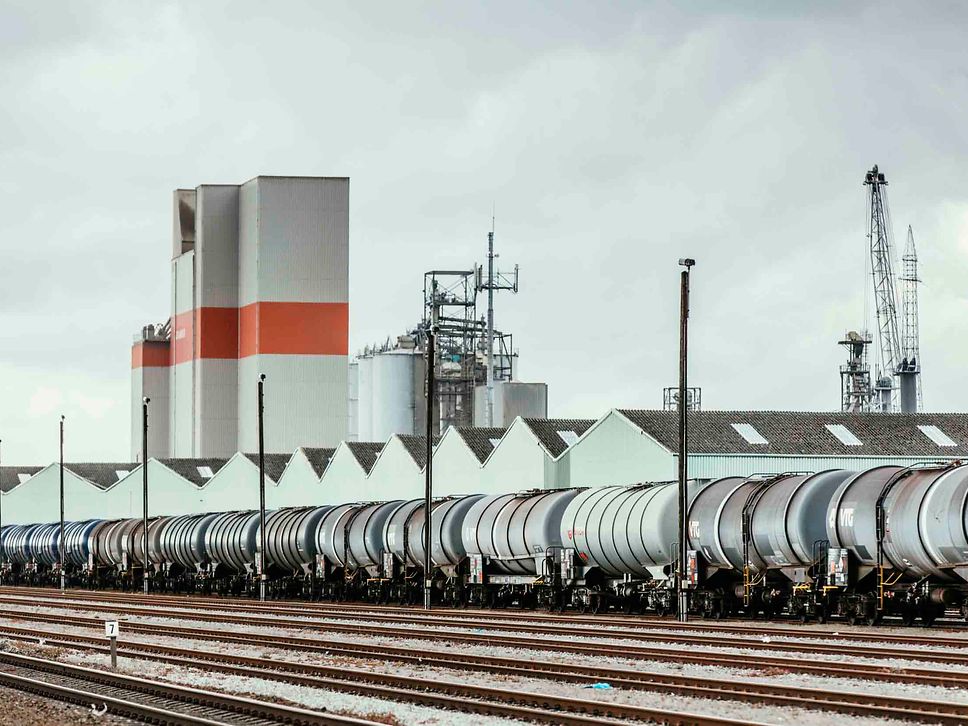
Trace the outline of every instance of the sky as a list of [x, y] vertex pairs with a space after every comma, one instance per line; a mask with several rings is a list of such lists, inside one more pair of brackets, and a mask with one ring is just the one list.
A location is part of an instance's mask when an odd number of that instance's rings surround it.
[[497, 325], [513, 333], [522, 379], [548, 382], [551, 416], [597, 418], [612, 407], [661, 407], [663, 387], [677, 384], [679, 257], [694, 257], [689, 383], [701, 386], [706, 409], [838, 409], [842, 335], [865, 324], [867, 240], [864, 172], [876, 163], [887, 176], [895, 237], [901, 245], [912, 224], [921, 259], [921, 342], [926, 410], [968, 411], [966, 314], [968, 310], [968, 200], [962, 179], [968, 162], [968, 57], [963, 50], [968, 5], [954, 3], [815, 3], [485, 2], [141, 2], [134, 0], [50, 3], [0, 1], [0, 270], [0, 434], [3, 464], [45, 464], [57, 458], [57, 417], [66, 414], [68, 460], [126, 460], [129, 448], [130, 344], [143, 324], [167, 319], [170, 306], [171, 191], [207, 183], [239, 183], [258, 175], [350, 176], [350, 350], [397, 335], [421, 318], [423, 271], [482, 262], [493, 208], [500, 267], [521, 266], [521, 292], [498, 297]]

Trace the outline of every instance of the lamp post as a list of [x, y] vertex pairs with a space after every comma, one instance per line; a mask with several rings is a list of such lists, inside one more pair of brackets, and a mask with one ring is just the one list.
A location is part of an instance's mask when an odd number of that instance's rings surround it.
[[690, 273], [691, 267], [695, 265], [695, 260], [688, 258], [681, 258], [678, 265], [684, 267], [680, 276], [680, 338], [678, 407], [679, 419], [678, 484], [678, 537], [679, 543], [677, 577], [678, 619], [683, 622], [688, 621], [688, 593], [686, 587], [687, 548], [688, 528], [687, 524], [688, 510], [687, 480], [688, 476], [687, 375], [689, 295]]
[[260, 374], [258, 385], [258, 435], [259, 441], [260, 513], [260, 550], [258, 564], [259, 586], [259, 601], [266, 601], [266, 574], [265, 569], [266, 547], [266, 520], [265, 487], [264, 436], [264, 382], [266, 378], [265, 374]]
[[433, 440], [435, 385], [435, 363], [436, 325], [431, 325], [427, 331], [427, 380], [426, 403], [426, 452], [425, 475], [425, 526], [424, 579], [424, 610], [431, 610], [432, 582], [432, 558], [431, 553], [432, 541], [433, 455]]
[[148, 528], [149, 524], [148, 517], [148, 415], [150, 398], [143, 397], [143, 426], [142, 457], [143, 479], [143, 552], [144, 561], [143, 580], [143, 591], [146, 596], [149, 592], [149, 576], [150, 562], [148, 544]]
[[60, 421], [60, 448], [59, 471], [59, 490], [60, 514], [58, 548], [58, 555], [60, 574], [60, 588], [63, 592], [66, 588], [65, 555], [64, 530], [65, 495], [64, 490], [64, 438], [65, 416], [61, 414]]

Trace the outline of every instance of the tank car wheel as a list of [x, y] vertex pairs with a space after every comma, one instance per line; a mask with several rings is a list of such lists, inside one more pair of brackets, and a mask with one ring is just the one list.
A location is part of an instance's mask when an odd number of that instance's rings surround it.
[[826, 607], [822, 606], [818, 606], [816, 613], [816, 619], [819, 624], [825, 624], [829, 618], [829, 614]]
[[901, 615], [902, 621], [904, 625], [909, 627], [914, 625], [917, 618], [917, 614], [914, 608], [908, 607], [903, 608]]
[[846, 617], [848, 624], [852, 626], [856, 626], [859, 622], [859, 617], [856, 613], [852, 611], [852, 612], [848, 613]]
[[864, 620], [865, 624], [869, 626], [875, 626], [879, 624], [883, 615], [875, 610], [873, 613], [868, 613]]

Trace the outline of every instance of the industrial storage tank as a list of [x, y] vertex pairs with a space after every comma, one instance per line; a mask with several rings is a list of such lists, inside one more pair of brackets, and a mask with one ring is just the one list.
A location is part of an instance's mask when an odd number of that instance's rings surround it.
[[677, 533], [678, 486], [672, 482], [632, 486], [617, 486], [586, 489], [571, 500], [562, 518], [561, 539], [565, 547], [573, 547], [585, 566], [598, 568], [608, 575], [618, 577], [628, 573], [645, 577], [661, 578], [665, 573], [664, 569], [674, 558]]
[[[308, 574], [314, 565], [317, 551], [316, 546], [316, 535], [319, 524], [331, 506], [317, 507], [287, 508], [274, 511], [266, 515], [266, 534], [267, 564], [295, 574]], [[257, 530], [257, 551], [261, 546], [261, 526]]]
[[414, 499], [400, 504], [387, 519], [384, 528], [384, 548], [393, 554], [398, 561], [412, 567], [422, 566], [424, 562], [424, 549], [423, 545], [424, 531], [424, 499]]
[[438, 566], [456, 566], [466, 558], [467, 554], [463, 539], [463, 525], [466, 517], [472, 507], [487, 495], [476, 494], [448, 499], [436, 505], [433, 510], [432, 522], [431, 555], [434, 563]]
[[349, 569], [362, 568], [378, 568], [382, 563], [382, 555], [384, 550], [383, 533], [386, 521], [402, 502], [398, 500], [383, 503], [341, 505], [333, 507], [324, 516], [317, 530], [317, 551], [324, 556], [331, 564]]
[[544, 557], [546, 553], [562, 546], [561, 531], [561, 520], [568, 505], [580, 490], [564, 490], [492, 495], [482, 497], [470, 508], [464, 519], [462, 535], [464, 549], [469, 554], [482, 554], [499, 571], [509, 574], [538, 574], [537, 560]]
[[384, 441], [394, 434], [416, 434], [415, 419], [416, 398], [415, 393], [416, 381], [415, 363], [417, 356], [413, 349], [394, 349], [388, 351], [375, 353], [370, 360], [372, 368], [372, 407], [370, 436], [365, 440]]
[[190, 514], [173, 517], [168, 521], [160, 532], [159, 544], [160, 548], [160, 561], [192, 571], [207, 565], [209, 560], [205, 544], [206, 535], [211, 524], [223, 515], [223, 513], [207, 513], [203, 514]]
[[359, 441], [359, 365], [357, 360], [354, 360], [349, 363], [348, 372], [348, 406], [347, 441]]
[[89, 538], [89, 545], [91, 549], [91, 556], [94, 566], [108, 566], [108, 544], [110, 535], [115, 527], [121, 520], [102, 520], [93, 530]]
[[31, 540], [33, 533], [45, 526], [41, 524], [31, 524], [27, 525], [18, 525], [14, 527], [8, 538], [6, 546], [6, 555], [10, 562], [17, 564], [26, 564], [31, 562]]
[[863, 472], [844, 482], [838, 490], [827, 519], [827, 534], [831, 547], [846, 547], [863, 567], [877, 566], [877, 502], [882, 496], [886, 525], [883, 541], [885, 565], [919, 578], [929, 575], [941, 580], [966, 579], [968, 556], [968, 510], [965, 505], [968, 494], [968, 467], [948, 463], [914, 468], [882, 467]]
[[238, 573], [254, 570], [257, 549], [256, 537], [260, 521], [259, 512], [243, 511], [239, 512], [229, 512], [218, 515], [208, 528], [205, 537], [205, 556], [211, 564], [223, 565]]

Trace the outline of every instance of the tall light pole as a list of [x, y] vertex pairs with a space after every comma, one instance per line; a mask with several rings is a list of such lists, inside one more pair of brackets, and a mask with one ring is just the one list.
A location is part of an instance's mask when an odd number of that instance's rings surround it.
[[688, 475], [687, 378], [689, 295], [690, 273], [691, 267], [695, 265], [695, 260], [688, 258], [681, 258], [678, 264], [686, 269], [681, 270], [680, 301], [680, 338], [678, 410], [679, 416], [678, 489], [678, 537], [679, 543], [677, 575], [678, 619], [685, 623], [688, 619], [688, 595], [686, 587], [686, 577], [688, 538], [688, 506], [687, 483]]
[[266, 573], [265, 569], [266, 551], [266, 520], [265, 487], [264, 436], [264, 382], [266, 378], [265, 374], [260, 374], [258, 385], [258, 431], [259, 443], [260, 509], [260, 550], [258, 566], [259, 584], [259, 601], [266, 601]]
[[149, 592], [149, 574], [150, 562], [148, 546], [149, 541], [148, 534], [149, 523], [148, 518], [148, 409], [151, 398], [143, 397], [143, 430], [142, 453], [143, 483], [143, 555], [144, 559], [143, 582], [143, 591], [146, 596]]
[[60, 421], [60, 449], [59, 482], [60, 518], [58, 546], [58, 554], [60, 573], [60, 588], [63, 592], [66, 588], [65, 555], [64, 530], [65, 498], [64, 485], [64, 438], [65, 416], [61, 414]]
[[432, 324], [427, 330], [427, 380], [426, 403], [426, 452], [425, 475], [425, 527], [424, 580], [424, 609], [431, 610], [432, 582], [432, 515], [433, 481], [432, 477], [433, 461], [433, 437], [435, 389], [435, 365], [436, 325]]

